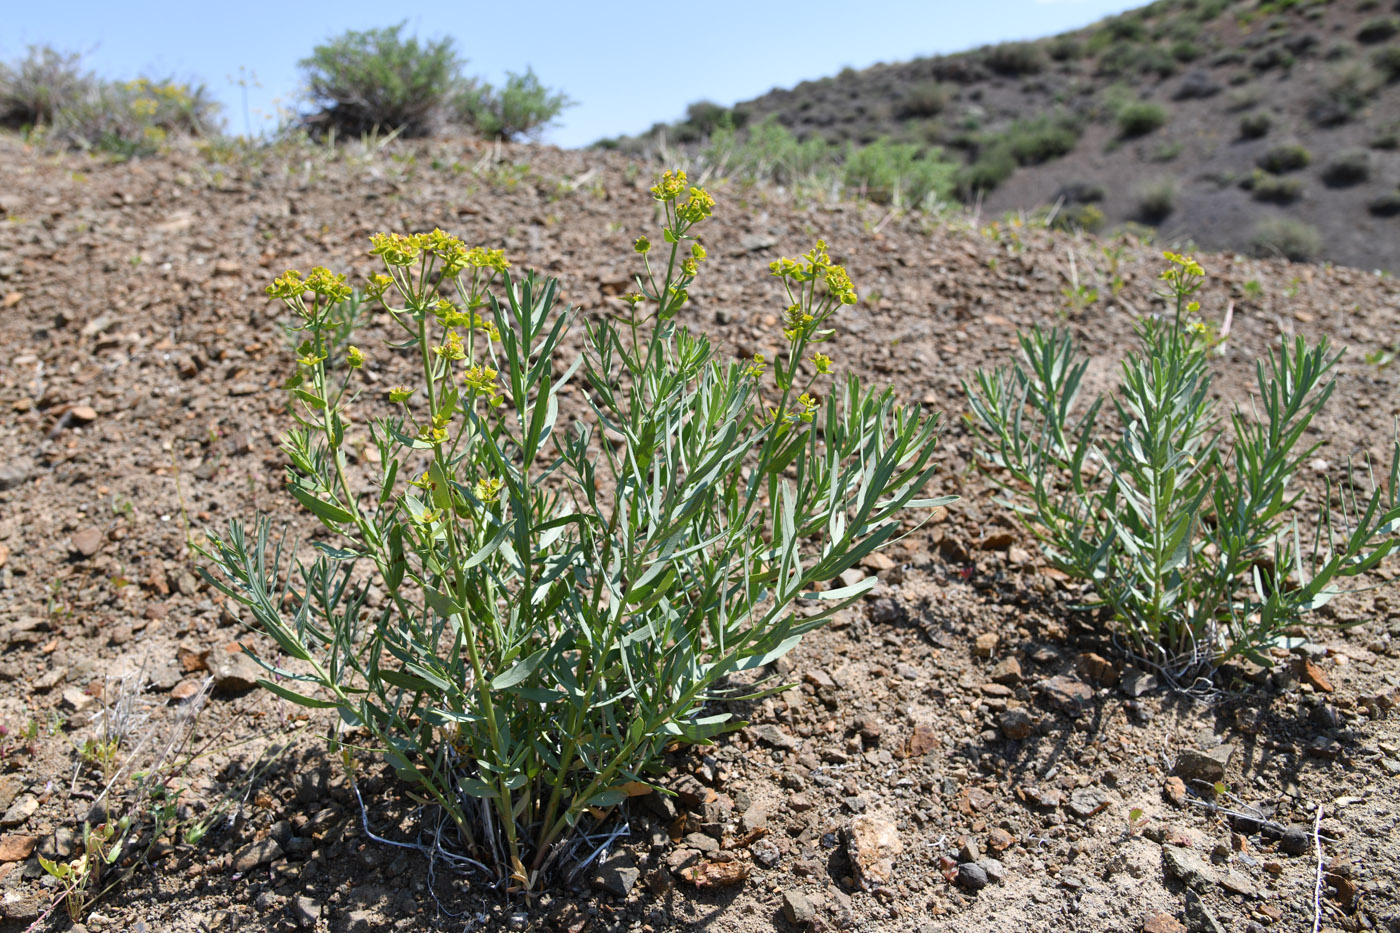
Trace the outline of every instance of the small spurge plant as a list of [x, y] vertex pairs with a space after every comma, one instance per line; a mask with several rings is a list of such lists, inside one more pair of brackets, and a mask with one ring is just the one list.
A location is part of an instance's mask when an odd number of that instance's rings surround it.
[[[664, 218], [661, 250], [643, 236], [633, 246], [644, 271], [613, 314], [592, 322], [561, 305], [557, 280], [513, 275], [503, 256], [440, 233], [375, 236], [372, 251], [386, 265], [365, 290], [403, 335], [418, 372], [413, 384], [392, 389], [368, 427], [377, 454], [351, 466], [346, 438], [353, 412], [375, 391], [359, 374], [376, 357], [343, 339], [345, 279], [323, 269], [281, 276], [268, 292], [290, 308], [303, 335], [289, 389], [297, 424], [285, 437], [290, 494], [326, 527], [314, 559], [272, 538], [264, 517], [250, 534], [238, 523], [208, 545], [209, 578], [272, 637], [283, 657], [263, 660], [266, 687], [292, 703], [335, 710], [351, 732], [341, 741], [369, 746], [392, 764], [410, 792], [451, 819], [463, 850], [515, 890], [537, 890], [564, 861], [562, 842], [628, 798], [658, 788], [666, 752], [742, 726], [718, 703], [771, 691], [758, 670], [792, 650], [802, 636], [869, 591], [875, 579], [831, 587], [827, 584], [906, 530], [906, 511], [949, 501], [925, 497], [938, 420], [833, 370], [833, 361], [814, 348], [830, 337], [838, 311], [856, 304], [855, 286], [823, 246], [769, 267], [787, 295], [783, 355], [722, 362], [708, 338], [684, 326], [689, 290], [707, 256], [696, 232], [713, 211], [711, 196], [668, 171], [652, 190]], [[565, 343], [577, 328], [582, 351], [569, 353]]]
[[1183, 685], [1238, 656], [1268, 667], [1271, 647], [1337, 594], [1339, 581], [1371, 571], [1395, 546], [1400, 512], [1395, 499], [1400, 446], [1393, 445], [1388, 482], [1358, 493], [1363, 477], [1327, 486], [1314, 513], [1299, 522], [1297, 472], [1319, 446], [1308, 438], [1309, 428], [1335, 389], [1334, 368], [1340, 356], [1324, 338], [1312, 347], [1301, 338], [1284, 342], [1256, 367], [1256, 390], [1250, 405], [1234, 407], [1225, 430], [1214, 398], [1207, 356], [1209, 331], [1195, 298], [1205, 275], [1195, 260], [1168, 253], [1166, 313], [1139, 322], [1140, 347], [1123, 361], [1118, 392], [1078, 403], [1088, 363], [1068, 331], [1035, 329], [1020, 336], [1021, 361], [990, 371], [979, 371], [966, 390], [984, 465], [1057, 569], [1089, 584], [1133, 654]]

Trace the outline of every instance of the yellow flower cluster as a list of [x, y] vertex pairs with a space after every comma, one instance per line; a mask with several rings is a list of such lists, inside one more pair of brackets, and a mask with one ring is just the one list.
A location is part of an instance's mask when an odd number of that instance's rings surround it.
[[389, 396], [391, 403], [397, 404], [401, 404], [405, 402], [410, 398], [414, 391], [413, 389], [401, 386], [389, 389]]
[[465, 371], [463, 378], [464, 384], [468, 390], [475, 394], [484, 394], [493, 397], [496, 393], [498, 373], [496, 369], [478, 364], [470, 367]]
[[441, 359], [456, 361], [464, 360], [466, 356], [465, 348], [460, 335], [455, 331], [448, 331], [446, 335], [446, 344], [433, 346], [432, 351]]
[[806, 311], [799, 303], [788, 306], [784, 316], [784, 336], [790, 341], [795, 341], [799, 335], [804, 333], [808, 326], [814, 322], [814, 316]]
[[842, 305], [854, 305], [858, 300], [854, 285], [844, 267], [831, 261], [824, 241], [818, 240], [814, 248], [801, 258], [805, 261], [782, 258], [770, 264], [770, 271], [773, 275], [799, 283], [803, 283], [823, 279], [828, 293]]
[[383, 233], [372, 235], [370, 255], [379, 256], [387, 265], [402, 267], [411, 265], [427, 255], [435, 257], [443, 263], [442, 274], [452, 279], [468, 266], [502, 273], [511, 265], [505, 258], [503, 250], [490, 250], [480, 247], [468, 248], [459, 238], [451, 236], [438, 229], [428, 233], [409, 234]]
[[677, 216], [680, 221], [690, 224], [695, 224], [709, 217], [715, 205], [714, 198], [702, 189], [691, 187], [689, 200], [677, 206]]
[[830, 357], [822, 353], [818, 352], [813, 355], [812, 361], [819, 374], [832, 374], [832, 361]]
[[1160, 275], [1160, 279], [1166, 282], [1174, 294], [1181, 298], [1197, 291], [1203, 285], [1204, 269], [1193, 257], [1165, 251], [1164, 256], [1170, 264]]
[[667, 170], [662, 175], [657, 184], [651, 187], [651, 191], [655, 199], [661, 201], [673, 201], [683, 193], [687, 186], [687, 174], [682, 170], [674, 172]]
[[744, 375], [757, 378], [762, 375], [766, 368], [765, 356], [761, 353], [755, 353], [751, 362], [747, 364], [744, 370]]
[[349, 367], [353, 369], [359, 368], [363, 366], [366, 358], [362, 351], [358, 348], [352, 345], [347, 349], [347, 362]]
[[315, 267], [304, 280], [298, 270], [288, 270], [265, 289], [265, 293], [272, 298], [289, 302], [298, 300], [306, 292], [310, 292], [333, 303], [343, 301], [350, 297], [352, 290], [346, 283], [346, 275], [333, 273], [323, 267]]
[[477, 499], [484, 503], [488, 503], [496, 501], [504, 484], [502, 478], [490, 477], [477, 480], [474, 484], [473, 493]]

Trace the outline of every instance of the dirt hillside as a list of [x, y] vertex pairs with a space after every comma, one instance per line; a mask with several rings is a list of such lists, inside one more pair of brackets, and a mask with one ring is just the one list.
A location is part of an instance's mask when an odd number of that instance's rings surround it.
[[[282, 269], [325, 265], [364, 277], [371, 232], [441, 228], [562, 278], [565, 299], [599, 316], [629, 284], [632, 238], [656, 234], [649, 167], [613, 153], [439, 142], [372, 151], [290, 147], [222, 165], [191, 152], [122, 165], [40, 153], [2, 136], [0, 151], [0, 627], [0, 929], [121, 931], [376, 930], [779, 931], [848, 929], [932, 933], [1014, 927], [1028, 931], [1314, 930], [1400, 930], [1400, 727], [1392, 714], [1400, 684], [1400, 628], [1393, 589], [1334, 601], [1328, 620], [1364, 624], [1325, 632], [1211, 704], [1182, 698], [1128, 670], [1100, 628], [1069, 608], [1080, 595], [1008, 521], [973, 468], [959, 380], [1011, 353], [1016, 328], [1065, 321], [1096, 354], [1096, 378], [1107, 381], [1139, 315], [1156, 310], [1161, 253], [1130, 238], [1109, 242], [1030, 227], [927, 222], [863, 203], [789, 204], [762, 187], [717, 185], [707, 264], [686, 314], [736, 357], [778, 350], [783, 302], [766, 264], [824, 238], [864, 298], [841, 316], [831, 356], [945, 415], [940, 490], [963, 499], [870, 568], [882, 582], [863, 606], [809, 639], [780, 665], [794, 689], [741, 712], [754, 724], [711, 748], [676, 754], [672, 799], [653, 795], [618, 818], [619, 836], [573, 883], [532, 904], [518, 903], [403, 846], [432, 826], [379, 762], [365, 756], [352, 772], [324, 750], [329, 723], [252, 688], [237, 641], [265, 653], [270, 643], [242, 628], [195, 576], [184, 538], [263, 510], [293, 518], [276, 443], [287, 422], [280, 384], [292, 364], [279, 309], [261, 291]], [[1387, 444], [1400, 407], [1395, 364], [1400, 287], [1367, 271], [1207, 253], [1204, 310], [1217, 323], [1232, 308], [1230, 339], [1214, 364], [1224, 400], [1244, 401], [1255, 358], [1283, 334], [1328, 335], [1349, 348], [1307, 483]], [[118, 813], [130, 776], [106, 795], [102, 758], [80, 750], [124, 699], [125, 755], [166, 743], [199, 703], [193, 759], [171, 797], [184, 824], [209, 819], [202, 840], [157, 839], [148, 859], [71, 926], [37, 857], [72, 858], [82, 821]], [[701, 860], [738, 884], [696, 889], [681, 872]], [[1076, 281], [1097, 287], [1101, 300], [1067, 313], [1064, 293]], [[404, 360], [377, 354], [368, 377], [392, 386]], [[370, 323], [366, 345], [391, 336], [381, 321]]]

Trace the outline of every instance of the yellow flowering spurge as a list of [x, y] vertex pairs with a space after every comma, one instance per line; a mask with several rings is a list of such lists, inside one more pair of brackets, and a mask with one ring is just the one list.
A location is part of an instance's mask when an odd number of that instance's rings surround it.
[[[821, 245], [786, 269], [788, 352], [727, 363], [707, 337], [686, 327], [685, 301], [708, 256], [697, 236], [716, 208], [713, 198], [675, 171], [656, 180], [662, 234], [633, 241], [637, 290], [622, 299], [623, 313], [594, 321], [561, 304], [557, 280], [513, 272], [499, 251], [469, 246], [443, 232], [375, 235], [369, 246], [383, 266], [355, 296], [342, 277], [323, 269], [279, 275], [267, 292], [292, 310], [301, 343], [289, 387], [296, 424], [285, 438], [291, 496], [333, 533], [312, 542], [320, 557], [286, 564], [264, 518], [250, 537], [238, 523], [202, 551], [213, 564], [209, 578], [277, 643], [264, 685], [291, 703], [334, 708], [363, 746], [379, 750], [416, 799], [430, 801], [453, 821], [461, 844], [516, 892], [551, 885], [574, 867], [570, 834], [597, 831], [630, 793], [654, 780], [675, 744], [705, 742], [740, 725], [716, 707], [738, 682], [792, 650], [802, 635], [861, 597], [875, 581], [848, 582], [862, 558], [906, 532], [906, 510], [945, 503], [925, 497], [938, 421], [851, 376], [832, 380], [831, 358], [811, 350], [835, 309], [854, 301], [854, 285]], [[370, 357], [394, 362], [354, 335], [360, 303], [369, 301], [408, 337], [392, 346], [413, 351], [418, 374], [386, 392], [360, 392]], [[356, 424], [366, 424], [379, 456], [349, 458], [345, 435], [353, 404]], [[369, 586], [385, 596], [371, 611], [366, 602]]]

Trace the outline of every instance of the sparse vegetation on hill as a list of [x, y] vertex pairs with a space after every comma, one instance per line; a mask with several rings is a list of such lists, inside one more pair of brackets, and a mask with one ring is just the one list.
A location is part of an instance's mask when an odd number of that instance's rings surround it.
[[[1365, 202], [1383, 197], [1400, 178], [1400, 162], [1373, 159], [1367, 177], [1344, 183], [1325, 159], [1291, 168], [1261, 162], [1269, 143], [1282, 139], [1306, 152], [1329, 153], [1366, 147], [1391, 152], [1400, 136], [1400, 49], [1397, 14], [1369, 0], [1270, 2], [1263, 0], [1162, 0], [1072, 32], [1036, 41], [1010, 42], [941, 57], [855, 69], [736, 104], [727, 111], [730, 129], [740, 140], [758, 124], [774, 120], [808, 151], [812, 164], [840, 163], [847, 149], [878, 141], [919, 147], [917, 158], [953, 164], [952, 193], [985, 209], [1029, 211], [1052, 204], [1068, 179], [1099, 178], [1108, 194], [1099, 205], [1106, 228], [1139, 221], [1167, 225], [1170, 234], [1219, 248], [1252, 249], [1254, 225], [1283, 200], [1322, 236], [1321, 258], [1380, 268], [1400, 268], [1400, 236], [1344, 191], [1363, 188]], [[680, 143], [704, 150], [706, 135], [694, 119], [608, 142], [608, 146], [641, 153]], [[1175, 209], [1148, 222], [1139, 196], [1168, 161], [1178, 176]], [[1222, 186], [1237, 190], [1257, 165], [1272, 173], [1299, 172], [1299, 183], [1266, 180], [1224, 213], [1214, 213]]]

